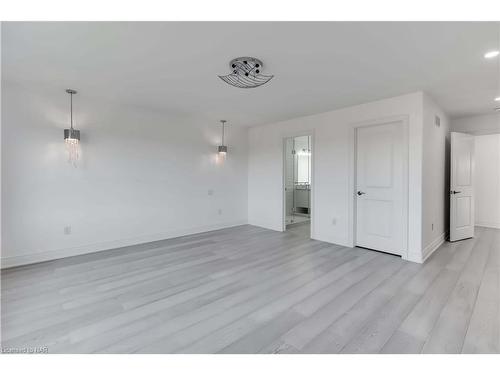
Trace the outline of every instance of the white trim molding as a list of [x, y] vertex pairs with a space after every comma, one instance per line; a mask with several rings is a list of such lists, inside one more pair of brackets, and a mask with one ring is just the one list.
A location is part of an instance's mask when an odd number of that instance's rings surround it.
[[475, 226], [477, 226], [489, 228], [500, 229], [500, 222], [491, 222], [477, 221], [475, 224]]
[[445, 232], [436, 238], [429, 244], [423, 249], [422, 256], [422, 262], [420, 263], [424, 263], [441, 245], [445, 242], [448, 237], [448, 232]]
[[1, 257], [1, 269], [60, 259], [69, 257], [114, 249], [129, 246], [142, 244], [157, 241], [170, 239], [190, 235], [228, 228], [248, 224], [248, 221], [234, 221], [236, 222], [221, 223], [213, 225], [155, 234], [125, 239], [97, 243], [75, 247], [41, 252], [37, 253], [30, 253], [17, 256], [5, 257]]

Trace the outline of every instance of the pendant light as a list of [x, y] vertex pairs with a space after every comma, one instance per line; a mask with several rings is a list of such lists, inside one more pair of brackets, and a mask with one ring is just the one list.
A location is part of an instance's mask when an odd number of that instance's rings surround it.
[[70, 89], [66, 89], [66, 91], [70, 96], [70, 129], [64, 129], [64, 138], [68, 153], [68, 161], [75, 166], [79, 156], [78, 150], [79, 146], [80, 138], [80, 130], [73, 129], [73, 95], [77, 93], [77, 91]]
[[226, 156], [227, 152], [227, 147], [225, 144], [224, 146], [225, 124], [227, 121], [225, 120], [220, 120], [220, 121], [222, 124], [222, 134], [221, 145], [218, 146], [218, 152], [219, 156], [224, 157]]

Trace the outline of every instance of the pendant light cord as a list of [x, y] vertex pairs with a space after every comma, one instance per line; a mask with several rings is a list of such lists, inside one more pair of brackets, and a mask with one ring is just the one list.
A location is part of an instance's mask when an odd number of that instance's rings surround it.
[[222, 120], [220, 121], [222, 124], [222, 141], [221, 145], [224, 146], [224, 140], [225, 126], [226, 120]]
[[72, 103], [72, 99], [73, 93], [70, 93], [70, 127], [72, 131], [73, 129], [73, 125], [72, 112], [73, 108]]

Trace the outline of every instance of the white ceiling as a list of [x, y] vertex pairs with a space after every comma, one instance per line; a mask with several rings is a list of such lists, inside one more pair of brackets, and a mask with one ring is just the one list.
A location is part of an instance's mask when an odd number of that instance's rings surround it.
[[[48, 85], [63, 89], [67, 87], [75, 88], [84, 94], [158, 110], [206, 118], [208, 122], [224, 118], [236, 125], [257, 125], [335, 109], [419, 90], [427, 91], [453, 117], [493, 112], [493, 98], [499, 95], [499, 59], [485, 60], [482, 55], [488, 50], [499, 48], [500, 22], [454, 22], [429, 23], [393, 22], [252, 22], [147, 22], [143, 23], [79, 22], [47, 22], [43, 23], [2, 23], [2, 78], [28, 85]], [[253, 89], [238, 89], [227, 85], [216, 76], [229, 73], [228, 61], [237, 56], [254, 56], [264, 61], [264, 73], [276, 75], [267, 85]]]

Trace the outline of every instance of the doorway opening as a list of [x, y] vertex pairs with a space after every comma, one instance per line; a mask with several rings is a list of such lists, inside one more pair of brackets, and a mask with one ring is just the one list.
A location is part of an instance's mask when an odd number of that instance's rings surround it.
[[449, 236], [450, 241], [456, 241], [471, 238], [475, 236], [476, 227], [483, 227], [500, 229], [500, 197], [498, 193], [500, 189], [500, 133], [473, 134], [467, 133], [451, 132], [450, 173], [450, 207], [450, 231]]
[[284, 138], [284, 221], [283, 225], [285, 230], [289, 230], [307, 232], [307, 236], [310, 237], [311, 209], [312, 158], [311, 135], [303, 135]]

